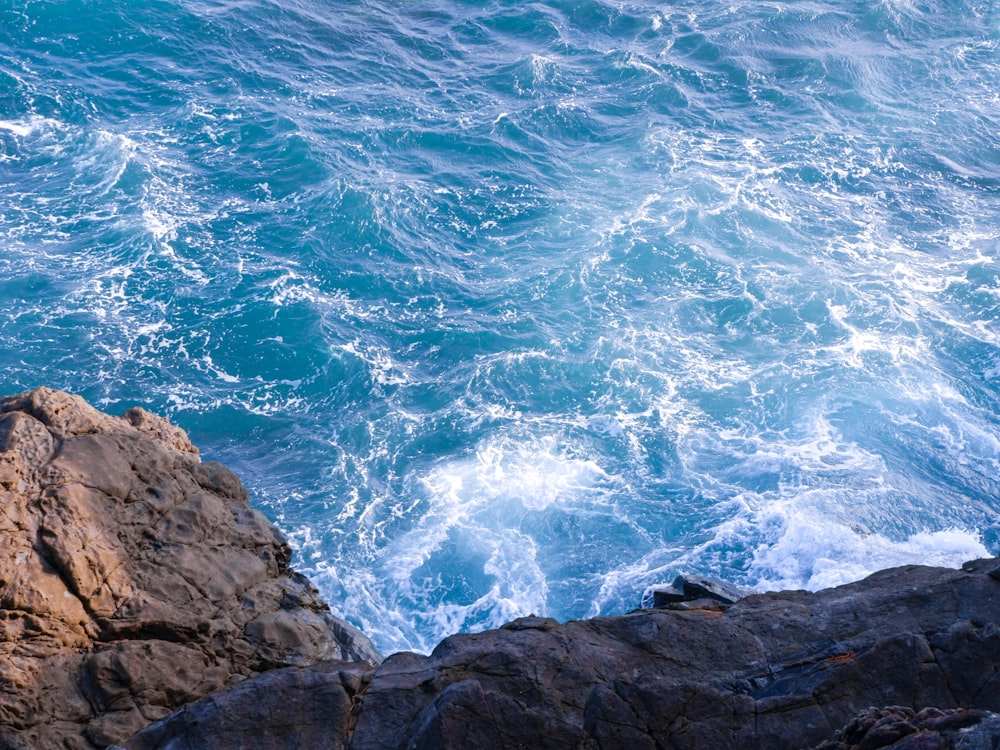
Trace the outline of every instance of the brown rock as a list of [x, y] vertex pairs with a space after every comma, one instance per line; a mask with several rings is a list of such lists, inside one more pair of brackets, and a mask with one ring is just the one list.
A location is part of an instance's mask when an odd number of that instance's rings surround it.
[[180, 706], [269, 669], [336, 659], [359, 662], [363, 670], [380, 659], [358, 629], [332, 616], [309, 582], [289, 569], [290, 550], [275, 528], [248, 505], [246, 492], [236, 477], [221, 465], [199, 462], [198, 452], [180, 429], [139, 408], [118, 419], [97, 411], [77, 397], [44, 388], [0, 400], [0, 747], [14, 748], [102, 748], [121, 741]]

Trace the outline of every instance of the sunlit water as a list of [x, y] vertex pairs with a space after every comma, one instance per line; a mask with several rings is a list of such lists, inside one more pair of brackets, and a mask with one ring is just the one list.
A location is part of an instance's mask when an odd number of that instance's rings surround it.
[[953, 564], [1000, 550], [1000, 5], [956, 0], [745, 3], [437, 0], [429, 2], [0, 0], [0, 391], [7, 393], [44, 384], [77, 392], [113, 413], [137, 404], [167, 415], [190, 433], [206, 458], [224, 461], [244, 479], [255, 504], [279, 524], [334, 610], [364, 628], [383, 651], [430, 648], [446, 633], [491, 627], [528, 612], [565, 619], [631, 610], [648, 585], [694, 571], [757, 587], [822, 587], [902, 562]]

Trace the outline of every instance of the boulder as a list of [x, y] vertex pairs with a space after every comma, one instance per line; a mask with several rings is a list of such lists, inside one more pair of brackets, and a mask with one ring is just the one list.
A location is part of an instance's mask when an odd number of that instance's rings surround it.
[[123, 740], [182, 705], [267, 670], [345, 659], [369, 667], [380, 659], [361, 631], [332, 615], [311, 584], [289, 568], [290, 549], [274, 526], [247, 505], [247, 493], [237, 478], [222, 465], [202, 461], [182, 430], [139, 408], [118, 418], [103, 414], [73, 395], [44, 388], [0, 400], [0, 665], [0, 748], [102, 748]]
[[684, 602], [698, 601], [704, 599], [716, 601], [726, 605], [734, 603], [752, 592], [715, 578], [690, 575], [679, 575], [670, 586], [655, 585], [647, 589], [643, 597], [643, 604], [650, 607], [661, 607]]

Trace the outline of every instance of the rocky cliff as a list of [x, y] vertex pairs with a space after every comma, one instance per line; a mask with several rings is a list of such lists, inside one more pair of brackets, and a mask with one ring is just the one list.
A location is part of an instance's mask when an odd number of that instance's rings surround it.
[[341, 748], [348, 750], [459, 748], [880, 748], [995, 748], [1000, 741], [1000, 707], [1000, 560], [973, 561], [960, 570], [908, 567], [884, 571], [858, 583], [814, 593], [799, 591], [751, 595], [732, 603], [708, 590], [709, 596], [611, 617], [562, 624], [540, 617], [521, 618], [496, 631], [448, 637], [431, 655], [395, 654], [381, 663], [362, 634], [331, 615], [306, 581], [288, 569], [288, 549], [271, 525], [246, 505], [246, 494], [230, 471], [201, 461], [181, 431], [144, 411], [132, 410], [121, 419], [102, 415], [72, 396], [44, 389], [0, 401], [0, 650], [0, 748], [101, 747], [113, 743], [130, 750], [217, 748]]
[[[134, 737], [125, 747], [133, 750], [229, 747], [292, 748], [258, 712], [275, 681], [295, 688], [280, 693], [309, 715], [308, 735], [318, 743], [294, 745], [369, 750], [453, 748], [612, 749], [808, 748], [830, 740], [826, 748], [995, 749], [1000, 741], [1000, 723], [987, 712], [1000, 710], [1000, 560], [969, 563], [961, 570], [908, 567], [886, 571], [851, 585], [815, 593], [796, 591], [749, 596], [728, 607], [708, 599], [620, 616], [560, 624], [544, 618], [521, 618], [496, 631], [446, 638], [429, 657], [396, 653], [372, 671], [330, 665], [327, 672], [292, 670], [257, 679], [262, 687], [254, 693], [248, 683], [185, 709]], [[226, 744], [243, 730], [248, 717], [256, 742]], [[322, 690], [324, 711], [306, 710]], [[989, 730], [969, 735], [987, 717]], [[896, 706], [895, 710], [871, 711], [870, 706]]]
[[372, 664], [380, 659], [365, 637], [352, 626], [333, 617], [308, 581], [288, 568], [290, 550], [272, 525], [247, 505], [247, 494], [236, 477], [222, 465], [202, 462], [182, 430], [138, 408], [119, 418], [101, 414], [77, 397], [44, 388], [0, 401], [0, 748], [102, 748], [121, 741], [180, 706], [240, 680], [277, 668], [340, 659]]

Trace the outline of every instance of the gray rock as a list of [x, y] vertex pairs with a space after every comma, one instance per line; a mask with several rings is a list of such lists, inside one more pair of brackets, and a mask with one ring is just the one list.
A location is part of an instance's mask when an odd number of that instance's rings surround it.
[[726, 605], [732, 604], [751, 593], [750, 591], [714, 578], [689, 575], [680, 575], [668, 586], [659, 585], [650, 587], [643, 596], [643, 606], [657, 608], [680, 603], [707, 599], [717, 601]]
[[[704, 748], [797, 749], [821, 744], [870, 705], [899, 705], [912, 716], [925, 706], [966, 710], [964, 721], [979, 711], [1000, 711], [1000, 582], [995, 577], [1000, 560], [983, 560], [956, 570], [912, 566], [883, 571], [855, 584], [813, 593], [798, 591], [750, 595], [727, 607], [712, 601], [686, 609], [643, 609], [623, 616], [557, 624], [542, 618], [523, 618], [500, 630], [449, 637], [429, 656], [394, 654], [373, 670], [349, 712], [330, 706], [327, 747], [355, 750], [420, 750], [434, 748], [662, 748], [699, 750]], [[891, 727], [884, 723], [869, 741], [907, 741], [909, 749], [937, 747], [932, 724]], [[955, 743], [977, 741], [968, 748], [988, 747], [986, 730], [953, 725]], [[174, 747], [169, 745], [125, 743], [130, 750]], [[212, 747], [243, 747], [223, 742]]]
[[329, 662], [307, 667], [277, 669], [216, 692], [179, 710], [135, 735], [128, 743], [130, 750], [151, 750], [158, 748], [173, 750], [203, 750], [207, 748], [252, 748], [256, 750], [286, 750], [290, 748], [318, 748], [339, 746], [351, 731], [352, 709], [364, 685], [370, 665], [355, 663]]
[[861, 712], [829, 740], [817, 746], [814, 750], [875, 750], [881, 748], [896, 750], [995, 750], [1000, 744], [1000, 714], [979, 710], [925, 708], [919, 711], [900, 706], [878, 708], [871, 707]]

